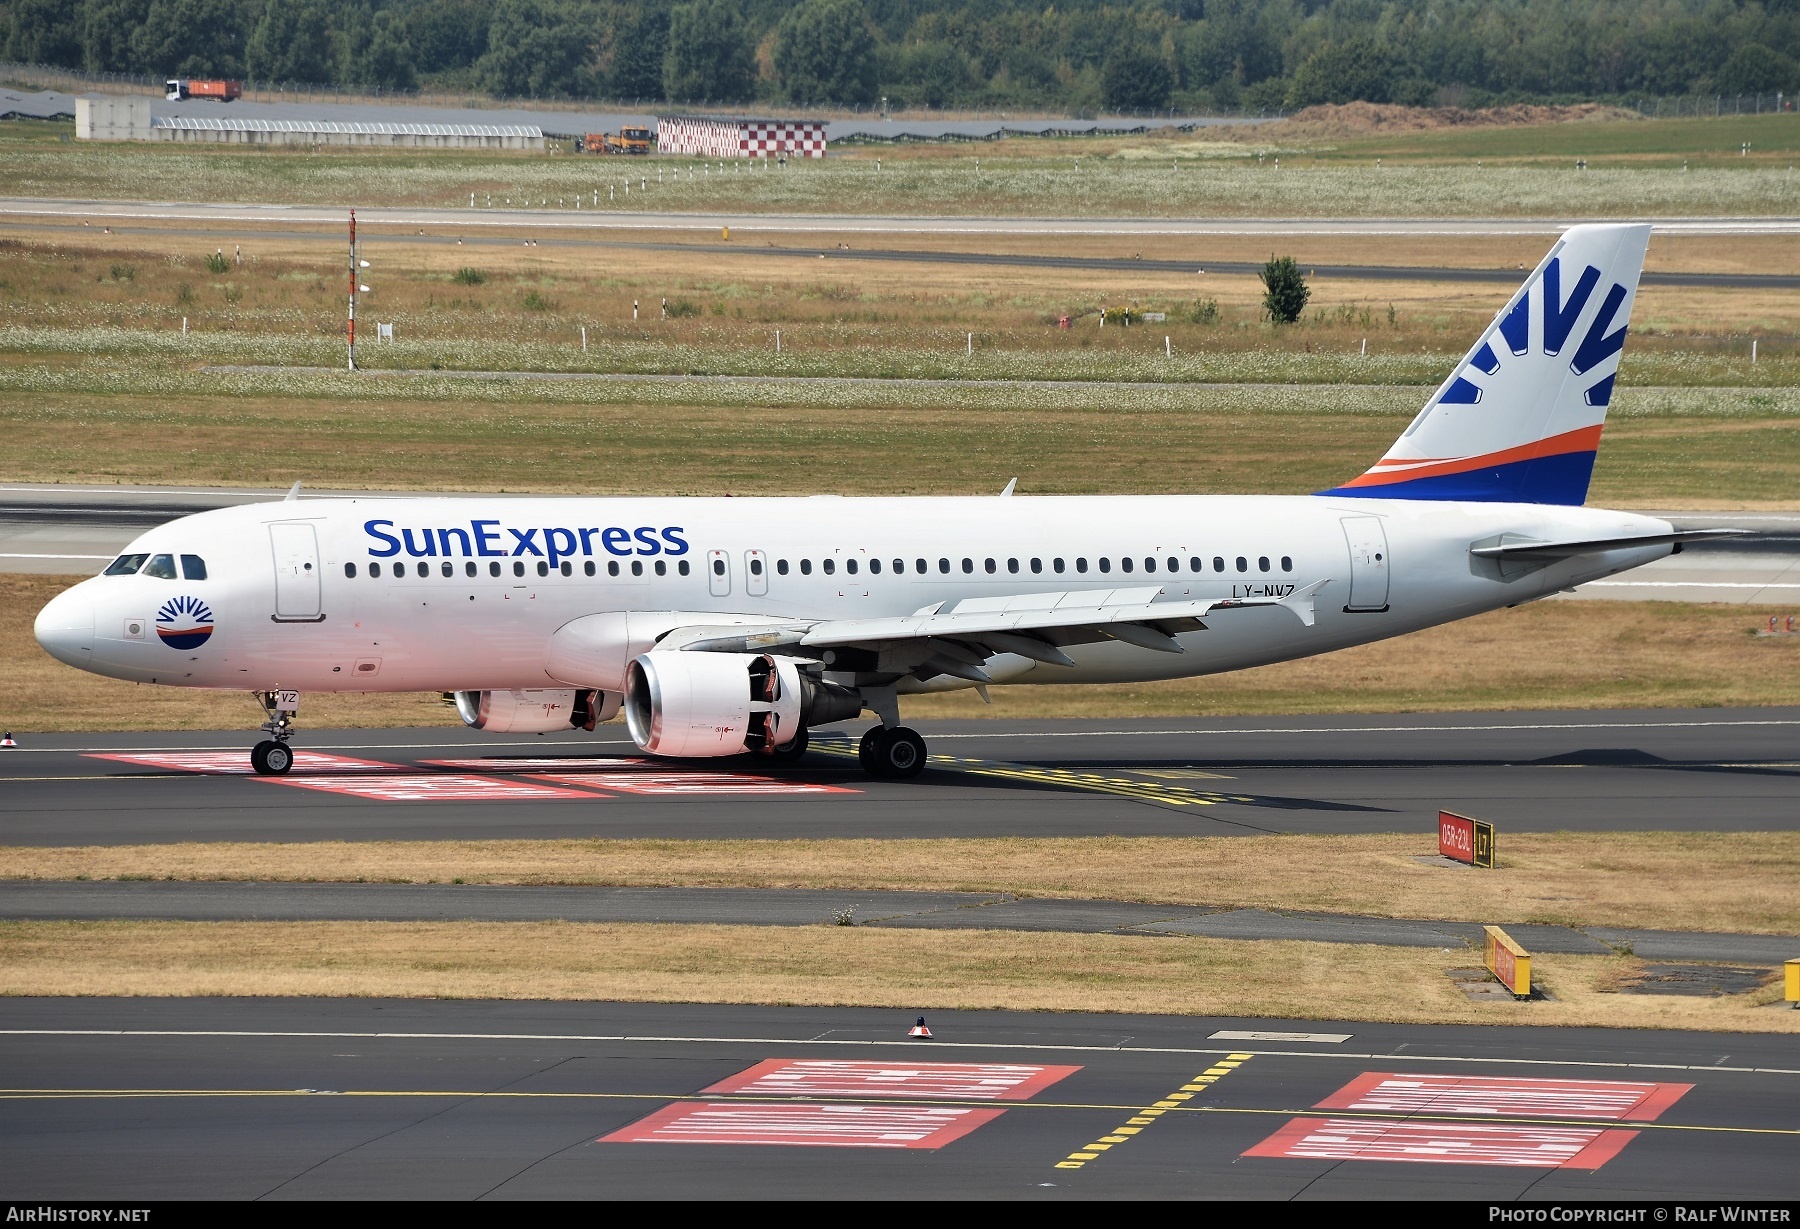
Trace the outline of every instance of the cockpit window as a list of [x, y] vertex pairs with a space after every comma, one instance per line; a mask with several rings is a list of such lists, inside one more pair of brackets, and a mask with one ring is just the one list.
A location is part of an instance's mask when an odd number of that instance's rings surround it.
[[207, 580], [207, 570], [205, 562], [201, 556], [190, 554], [183, 554], [180, 558], [182, 568], [183, 578], [192, 581]]
[[117, 558], [106, 568], [102, 574], [108, 576], [130, 575], [135, 574], [141, 569], [148, 555], [144, 554], [126, 554]]
[[141, 574], [161, 579], [177, 579], [173, 555], [163, 554], [153, 555]]

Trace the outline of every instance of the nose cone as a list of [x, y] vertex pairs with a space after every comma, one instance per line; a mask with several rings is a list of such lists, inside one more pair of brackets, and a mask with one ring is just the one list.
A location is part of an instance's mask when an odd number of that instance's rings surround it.
[[82, 586], [78, 586], [52, 599], [38, 614], [34, 626], [35, 637], [44, 650], [61, 662], [82, 669], [88, 668], [94, 640], [94, 608], [89, 594], [81, 592]]

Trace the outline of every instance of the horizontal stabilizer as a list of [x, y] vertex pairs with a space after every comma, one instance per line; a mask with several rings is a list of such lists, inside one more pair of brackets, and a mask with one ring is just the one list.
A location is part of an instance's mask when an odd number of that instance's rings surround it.
[[1471, 547], [1470, 554], [1480, 558], [1510, 560], [1554, 561], [1583, 555], [1603, 553], [1608, 551], [1660, 545], [1674, 545], [1678, 551], [1682, 543], [1743, 535], [1744, 531], [1731, 529], [1698, 529], [1629, 537], [1557, 542], [1534, 541], [1521, 539]]

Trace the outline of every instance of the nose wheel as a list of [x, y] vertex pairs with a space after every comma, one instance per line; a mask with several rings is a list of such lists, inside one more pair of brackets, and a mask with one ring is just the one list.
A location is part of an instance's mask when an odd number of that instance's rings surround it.
[[284, 742], [268, 739], [256, 744], [252, 749], [250, 757], [253, 770], [260, 775], [285, 775], [291, 769], [293, 762], [293, 750]]
[[866, 732], [859, 747], [859, 759], [865, 771], [877, 779], [902, 780], [915, 777], [925, 768], [927, 755], [925, 742], [917, 732], [907, 727], [890, 727], [877, 726]]

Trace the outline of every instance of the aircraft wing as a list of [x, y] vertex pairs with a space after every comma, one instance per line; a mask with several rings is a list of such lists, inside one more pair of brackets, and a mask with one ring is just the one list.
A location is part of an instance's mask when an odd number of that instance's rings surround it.
[[679, 632], [665, 639], [665, 645], [689, 651], [736, 652], [798, 651], [810, 656], [828, 650], [862, 650], [876, 653], [888, 667], [910, 671], [920, 666], [984, 683], [987, 677], [978, 667], [991, 655], [1012, 653], [1050, 664], [1074, 665], [1060, 646], [1112, 639], [1159, 651], [1184, 652], [1172, 633], [1205, 629], [1201, 619], [1218, 611], [1260, 607], [1283, 607], [1310, 627], [1315, 619], [1315, 595], [1328, 582], [1322, 580], [1283, 597], [1158, 600], [1165, 592], [1161, 586], [1040, 593], [966, 599], [948, 608], [943, 602], [906, 616], [790, 622], [738, 629], [719, 636], [717, 628], [701, 629], [701, 636], [684, 642]]

